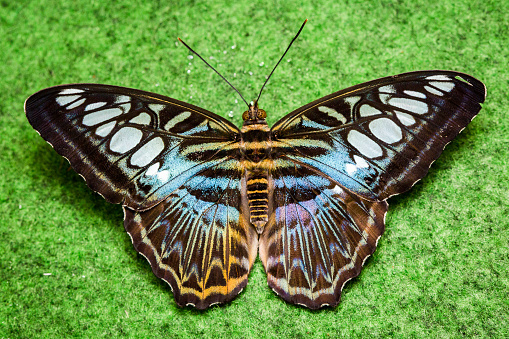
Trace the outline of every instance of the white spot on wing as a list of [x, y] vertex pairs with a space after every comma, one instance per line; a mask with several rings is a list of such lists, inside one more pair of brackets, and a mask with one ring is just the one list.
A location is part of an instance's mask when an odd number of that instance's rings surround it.
[[169, 130], [175, 126], [177, 124], [183, 121], [191, 116], [191, 113], [188, 111], [184, 111], [168, 121], [165, 125], [164, 128], [165, 130]]
[[359, 155], [355, 155], [354, 154], [353, 159], [355, 162], [355, 164], [348, 164], [345, 166], [346, 170], [349, 175], [353, 175], [358, 169], [363, 168], [368, 168], [369, 166], [367, 162], [361, 157], [357, 156]]
[[351, 108], [359, 101], [361, 97], [359, 96], [354, 96], [352, 97], [348, 97], [343, 99], [345, 102], [349, 104]]
[[382, 148], [375, 142], [370, 138], [364, 134], [356, 130], [351, 130], [347, 137], [348, 142], [355, 148], [363, 155], [369, 158], [374, 158], [383, 155]]
[[100, 126], [97, 128], [95, 134], [100, 135], [98, 136], [104, 137], [108, 135], [116, 125], [116, 121], [112, 121], [108, 123]]
[[359, 109], [359, 113], [361, 117], [366, 117], [368, 116], [379, 115], [383, 113], [379, 110], [367, 104], [362, 104]]
[[324, 113], [334, 118], [344, 124], [345, 123], [347, 122], [347, 118], [343, 115], [335, 110], [335, 109], [324, 106], [319, 106], [318, 109], [319, 111]]
[[95, 102], [90, 104], [85, 107], [84, 111], [88, 111], [96, 109], [101, 107], [107, 104], [106, 102]]
[[342, 194], [343, 192], [343, 191], [337, 184], [332, 190], [333, 193], [338, 194]]
[[406, 113], [395, 111], [395, 113], [397, 117], [402, 124], [406, 126], [410, 126], [414, 124], [416, 121], [414, 117]]
[[159, 114], [159, 112], [165, 108], [165, 105], [157, 104], [148, 104], [149, 108], [157, 114]]
[[131, 98], [128, 96], [124, 95], [120, 95], [118, 96], [117, 96], [114, 103], [117, 104], [121, 103], [130, 102]]
[[353, 175], [357, 170], [357, 166], [353, 164], [346, 164], [345, 167], [346, 171], [348, 175], [353, 176]]
[[392, 144], [402, 140], [402, 130], [395, 122], [388, 118], [380, 118], [375, 120], [374, 120], [369, 123], [369, 128], [373, 135], [379, 139], [389, 144]]
[[386, 94], [379, 94], [379, 97], [381, 101], [385, 104], [387, 104], [388, 99], [391, 97], [390, 95]]
[[83, 98], [75, 102], [67, 107], [65, 108], [69, 110], [77, 107], [83, 104], [86, 100], [87, 99]]
[[110, 142], [110, 147], [111, 151], [119, 153], [124, 153], [130, 150], [136, 146], [140, 141], [143, 135], [143, 134], [139, 129], [131, 127], [123, 127], [114, 134]]
[[119, 108], [111, 108], [107, 109], [101, 110], [91, 113], [87, 114], [83, 117], [83, 119], [82, 123], [87, 126], [93, 126], [101, 123], [111, 119], [122, 114], [122, 110]]
[[61, 106], [65, 106], [72, 102], [82, 97], [79, 95], [71, 95], [69, 96], [59, 96], [56, 98], [56, 102]]
[[84, 92], [84, 90], [71, 88], [67, 88], [69, 89], [65, 89], [58, 93], [61, 95], [73, 94], [82, 93]]
[[433, 88], [428, 86], [424, 86], [424, 87], [427, 91], [431, 93], [439, 96], [443, 96], [443, 93], [442, 92], [437, 90]]
[[450, 78], [448, 76], [444, 75], [432, 75], [434, 76], [429, 76], [424, 79], [429, 80], [439, 80], [450, 81]]
[[169, 176], [169, 174], [170, 174], [168, 170], [163, 170], [165, 171], [162, 171], [157, 174], [157, 178], [162, 182], [166, 182], [168, 180]]
[[385, 85], [387, 86], [383, 86], [378, 89], [379, 92], [390, 93], [396, 93], [396, 91], [393, 85]]
[[142, 125], [150, 125], [151, 119], [150, 115], [148, 113], [144, 112], [143, 112], [138, 115], [130, 120], [129, 122]]
[[153, 175], [157, 174], [158, 170], [159, 170], [160, 164], [161, 163], [157, 162], [152, 165], [146, 170], [145, 175], [149, 176], [153, 176]]
[[404, 94], [415, 97], [419, 98], [426, 99], [426, 94], [421, 92], [414, 91], [408, 90], [403, 90]]
[[432, 81], [434, 82], [430, 82], [430, 86], [431, 85], [439, 89], [444, 91], [449, 92], [454, 88], [455, 84], [452, 82], [438, 82]]
[[140, 167], [146, 166], [150, 163], [163, 151], [164, 147], [164, 141], [159, 137], [155, 137], [157, 138], [152, 139], [136, 151], [131, 157], [130, 161], [132, 165]]
[[358, 156], [359, 155], [354, 155], [353, 158], [357, 165], [357, 167], [364, 168], [370, 167], [369, 166], [369, 165], [363, 158]]
[[119, 108], [123, 109], [123, 112], [126, 113], [130, 110], [131, 104], [129, 103], [124, 103], [126, 104], [119, 105]]
[[394, 97], [389, 100], [388, 103], [393, 106], [415, 113], [420, 114], [424, 114], [428, 112], [428, 105], [424, 102], [416, 100], [406, 98]]

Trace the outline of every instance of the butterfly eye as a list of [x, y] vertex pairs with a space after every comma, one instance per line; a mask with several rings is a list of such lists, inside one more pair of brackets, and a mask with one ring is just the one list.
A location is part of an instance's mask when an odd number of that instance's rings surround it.
[[242, 117], [244, 121], [249, 119], [249, 111], [245, 111], [242, 116]]
[[258, 113], [257, 115], [259, 119], [265, 119], [267, 115], [265, 111], [260, 109], [259, 108]]

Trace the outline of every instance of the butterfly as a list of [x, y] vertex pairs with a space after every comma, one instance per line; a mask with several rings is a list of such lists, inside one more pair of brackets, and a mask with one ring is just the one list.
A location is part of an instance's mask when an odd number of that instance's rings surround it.
[[383, 232], [388, 198], [406, 191], [425, 175], [448, 143], [457, 136], [479, 112], [487, 94], [484, 84], [469, 75], [450, 71], [419, 71], [382, 78], [344, 89], [314, 101], [283, 117], [270, 128], [266, 121], [267, 113], [255, 101], [243, 115], [244, 122], [241, 130], [227, 120], [202, 108], [164, 96], [139, 90], [99, 84], [73, 84], [47, 88], [29, 97], [24, 106], [30, 125], [85, 179], [88, 186], [111, 203], [123, 205], [124, 225], [136, 250], [148, 260], [155, 275], [169, 283], [178, 306], [192, 305], [199, 309], [230, 301], [246, 286], [250, 270], [258, 253], [266, 271], [268, 285], [286, 301], [315, 309], [339, 304], [341, 291], [346, 282], [359, 275], [365, 261], [374, 251]]

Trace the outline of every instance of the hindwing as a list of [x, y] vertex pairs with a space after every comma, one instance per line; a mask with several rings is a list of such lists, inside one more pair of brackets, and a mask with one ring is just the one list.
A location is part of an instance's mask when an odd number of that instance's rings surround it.
[[260, 239], [260, 257], [265, 267], [269, 286], [286, 301], [316, 309], [326, 305], [334, 306], [339, 303], [341, 291], [346, 282], [359, 274], [364, 261], [374, 252], [378, 240], [384, 230], [384, 220], [388, 204], [384, 201], [370, 201], [350, 192], [342, 186], [315, 169], [286, 157], [282, 157], [276, 160], [270, 183], [273, 193], [270, 197], [269, 221]]
[[230, 159], [213, 166], [186, 181], [183, 185], [169, 194], [162, 203], [146, 211], [135, 211], [125, 206], [125, 227], [131, 236], [135, 248], [147, 257], [156, 275], [169, 283], [172, 288], [176, 302], [181, 306], [191, 304], [202, 310], [213, 304], [229, 301], [243, 289], [247, 282], [248, 274], [257, 254], [258, 237], [255, 230], [249, 223], [249, 210], [240, 193], [240, 186], [244, 174], [236, 160]]

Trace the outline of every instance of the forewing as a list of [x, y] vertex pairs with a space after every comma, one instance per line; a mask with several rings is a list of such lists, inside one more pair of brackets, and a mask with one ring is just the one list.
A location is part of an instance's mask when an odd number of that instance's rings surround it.
[[71, 165], [86, 181], [89, 187], [113, 203], [121, 203], [135, 209], [147, 208], [162, 200], [189, 177], [213, 165], [225, 157], [237, 157], [236, 139], [239, 132], [236, 127], [223, 118], [195, 106], [152, 93], [112, 86], [89, 84], [78, 84], [53, 87], [41, 91], [28, 98], [25, 104], [26, 115], [30, 123], [48, 143], [52, 145], [58, 153], [68, 159]]
[[154, 274], [169, 283], [173, 291], [176, 302], [181, 306], [192, 304], [202, 310], [213, 304], [229, 301], [237, 295], [246, 285], [249, 271], [256, 257], [258, 237], [254, 229], [249, 224], [248, 208], [240, 193], [240, 188], [243, 172], [235, 160], [226, 160], [187, 180], [182, 186], [175, 190], [160, 204], [146, 211], [134, 211], [125, 206], [125, 227], [131, 236], [135, 248], [146, 257], [151, 264]]
[[378, 239], [384, 231], [384, 219], [387, 208], [387, 202], [370, 201], [351, 193], [343, 187], [314, 169], [284, 156], [276, 160], [269, 183], [272, 193], [269, 203], [270, 218], [260, 239], [260, 257], [267, 273], [269, 286], [286, 301], [307, 306], [314, 309], [328, 305], [333, 307], [339, 303], [341, 291], [346, 282], [359, 274], [366, 259], [375, 250]]
[[294, 160], [315, 168], [353, 192], [367, 199], [383, 200], [391, 196], [406, 191], [418, 180], [425, 176], [432, 162], [437, 159], [445, 147], [478, 113], [485, 98], [486, 90], [482, 83], [469, 75], [447, 71], [420, 71], [380, 79], [355, 86], [327, 96], [298, 109], [275, 124], [272, 129], [275, 141], [273, 149], [275, 157], [283, 154]]

